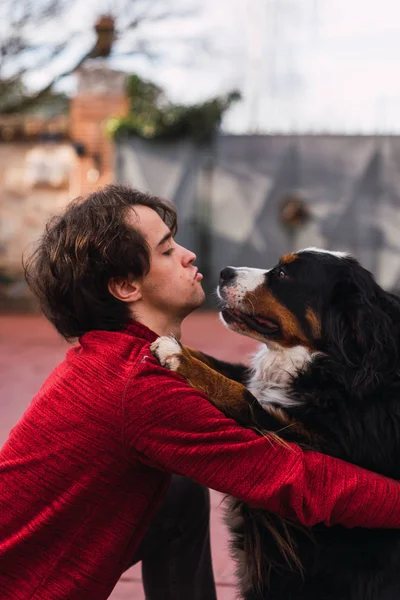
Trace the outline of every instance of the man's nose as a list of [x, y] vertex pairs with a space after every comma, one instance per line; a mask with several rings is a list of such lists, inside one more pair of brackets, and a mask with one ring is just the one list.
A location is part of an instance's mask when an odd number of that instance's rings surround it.
[[185, 248], [184, 247], [184, 252], [183, 257], [184, 263], [188, 265], [194, 262], [196, 259], [197, 258], [195, 253]]
[[226, 267], [220, 271], [220, 280], [225, 283], [229, 281], [234, 279], [236, 275], [236, 271], [234, 268], [230, 267]]

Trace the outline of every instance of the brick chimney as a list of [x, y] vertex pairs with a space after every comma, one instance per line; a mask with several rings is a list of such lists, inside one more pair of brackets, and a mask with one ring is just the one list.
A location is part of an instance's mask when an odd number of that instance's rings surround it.
[[102, 57], [106, 57], [110, 55], [115, 37], [115, 20], [112, 16], [104, 15], [99, 18], [95, 24], [95, 29], [97, 36], [97, 41], [95, 46], [90, 55], [90, 58]]
[[129, 110], [129, 101], [124, 91], [125, 74], [121, 72], [110, 69], [105, 61], [98, 58], [86, 61], [76, 73], [78, 78], [78, 86], [77, 95], [71, 100], [70, 119], [70, 137], [75, 146], [79, 159], [78, 176], [76, 182], [76, 195], [87, 194], [99, 187], [114, 180], [114, 166], [113, 143], [105, 134], [104, 127], [106, 120], [113, 116], [125, 116]]

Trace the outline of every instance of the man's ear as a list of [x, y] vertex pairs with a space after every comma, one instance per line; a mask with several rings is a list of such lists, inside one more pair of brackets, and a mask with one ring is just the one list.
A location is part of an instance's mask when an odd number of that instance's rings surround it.
[[109, 292], [115, 297], [119, 300], [123, 302], [135, 302], [141, 299], [142, 295], [140, 283], [136, 280], [128, 277], [117, 277], [109, 280], [108, 285]]

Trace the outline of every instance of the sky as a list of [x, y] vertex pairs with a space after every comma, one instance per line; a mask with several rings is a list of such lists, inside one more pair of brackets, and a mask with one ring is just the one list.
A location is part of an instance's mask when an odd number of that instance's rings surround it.
[[377, 132], [400, 131], [400, 3], [395, 0], [270, 0], [203, 0], [203, 17], [211, 32], [216, 48], [212, 56], [200, 57], [197, 69], [161, 66], [154, 76], [164, 84], [174, 98], [194, 100], [235, 87], [241, 89], [245, 100], [232, 110], [225, 120], [224, 127], [232, 131], [311, 130]]
[[[163, 85], [171, 99], [178, 102], [197, 102], [233, 89], [240, 89], [244, 99], [230, 110], [223, 121], [223, 129], [234, 133], [281, 131], [289, 132], [320, 131], [347, 133], [400, 133], [400, 3], [396, 0], [229, 0], [201, 0], [197, 14], [187, 19], [149, 26], [144, 31], [170, 46], [171, 60], [151, 62], [139, 57], [112, 60], [112, 66], [137, 73]], [[208, 41], [208, 50], [188, 51], [190, 45], [175, 43], [181, 39], [202, 38]], [[64, 87], [72, 84], [64, 81]]]

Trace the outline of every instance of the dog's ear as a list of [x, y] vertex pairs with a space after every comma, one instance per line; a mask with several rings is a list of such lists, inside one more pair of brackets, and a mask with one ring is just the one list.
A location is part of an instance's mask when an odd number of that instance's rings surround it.
[[353, 271], [334, 285], [330, 305], [325, 324], [325, 334], [329, 349], [334, 355], [337, 362], [345, 365], [346, 375], [350, 375], [352, 393], [361, 398], [371, 392], [384, 382], [389, 380], [398, 369], [398, 327], [400, 323], [400, 305], [392, 299], [390, 295], [380, 288], [368, 271], [357, 265]]

